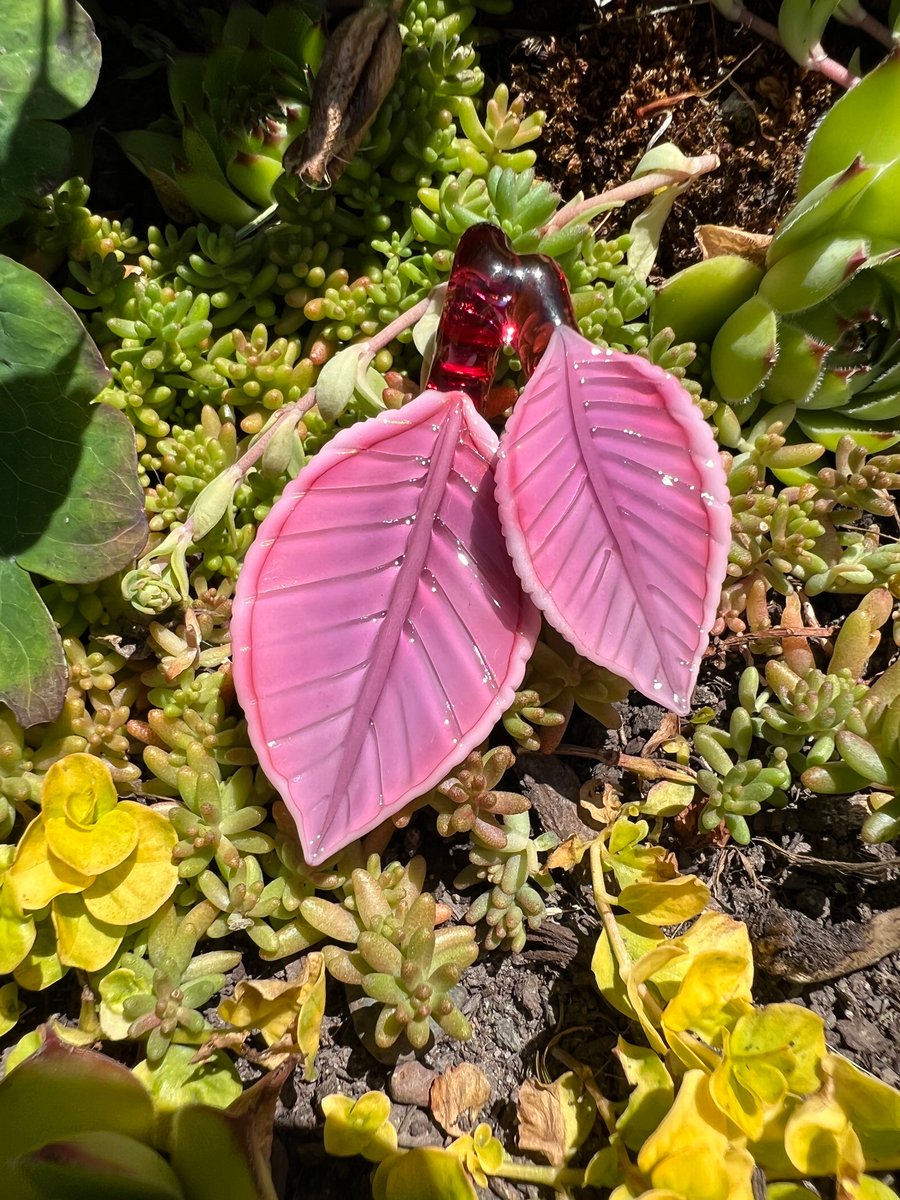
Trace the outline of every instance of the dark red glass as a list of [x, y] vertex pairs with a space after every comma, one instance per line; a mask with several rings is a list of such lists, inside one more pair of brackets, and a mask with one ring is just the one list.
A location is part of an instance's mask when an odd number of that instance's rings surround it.
[[434, 360], [426, 387], [435, 390], [463, 390], [482, 412], [494, 376], [499, 355], [504, 345], [512, 345], [528, 375], [534, 370], [555, 326], [576, 324], [565, 277], [554, 259], [540, 255], [517, 255], [502, 230], [491, 224], [478, 224], [467, 230], [459, 241], [437, 334]]

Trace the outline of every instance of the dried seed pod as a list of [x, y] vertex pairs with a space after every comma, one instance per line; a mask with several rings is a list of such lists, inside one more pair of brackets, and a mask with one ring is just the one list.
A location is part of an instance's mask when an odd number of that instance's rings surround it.
[[385, 9], [368, 7], [359, 10], [340, 24], [330, 39], [315, 81], [308, 127], [286, 150], [283, 160], [284, 172], [296, 175], [306, 186], [335, 183], [351, 159], [390, 90], [398, 72], [402, 48], [402, 40], [394, 13]]

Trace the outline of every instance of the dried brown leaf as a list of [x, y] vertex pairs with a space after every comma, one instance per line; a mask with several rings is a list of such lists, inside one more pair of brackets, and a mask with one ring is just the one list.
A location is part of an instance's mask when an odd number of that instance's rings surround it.
[[432, 1114], [440, 1126], [452, 1136], [461, 1136], [464, 1131], [457, 1125], [461, 1117], [466, 1114], [471, 1121], [478, 1115], [491, 1096], [491, 1086], [483, 1072], [474, 1064], [462, 1063], [455, 1067], [451, 1067], [435, 1079], [431, 1087], [430, 1098]]
[[713, 225], [702, 225], [697, 228], [695, 235], [704, 259], [727, 255], [736, 255], [764, 267], [766, 255], [771, 239], [771, 235], [752, 233], [739, 228]]

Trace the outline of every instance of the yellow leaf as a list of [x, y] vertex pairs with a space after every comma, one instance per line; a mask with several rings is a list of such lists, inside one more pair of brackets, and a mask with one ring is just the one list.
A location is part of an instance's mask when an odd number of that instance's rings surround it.
[[0, 883], [0, 975], [12, 973], [24, 959], [31, 949], [36, 935], [35, 921], [31, 915], [23, 915], [13, 902], [10, 891]]
[[708, 911], [703, 913], [691, 927], [678, 938], [679, 942], [684, 945], [692, 956], [706, 949], [728, 952], [743, 958], [750, 966], [751, 972], [753, 963], [752, 950], [746, 925], [718, 911]]
[[340, 1094], [332, 1094], [323, 1098], [321, 1105], [325, 1118], [324, 1141], [326, 1153], [342, 1157], [359, 1154], [373, 1162], [380, 1162], [393, 1154], [397, 1147], [397, 1132], [389, 1120], [391, 1108], [390, 1099], [383, 1092], [369, 1091], [356, 1100]]
[[456, 1066], [452, 1066], [434, 1079], [430, 1092], [430, 1103], [432, 1114], [439, 1125], [448, 1133], [455, 1137], [461, 1136], [463, 1132], [457, 1124], [464, 1113], [471, 1119], [478, 1115], [491, 1096], [491, 1086], [483, 1072], [474, 1064], [464, 1062]]
[[631, 1044], [620, 1036], [614, 1052], [632, 1089], [626, 1107], [619, 1117], [615, 1126], [627, 1149], [639, 1150], [648, 1136], [658, 1125], [671, 1106], [674, 1095], [674, 1086], [670, 1075], [660, 1057], [647, 1047]]
[[90, 827], [81, 827], [65, 817], [57, 818], [44, 817], [44, 828], [50, 852], [73, 869], [87, 875], [97, 876], [121, 863], [134, 848], [137, 842], [138, 832], [134, 818], [123, 808], [118, 808], [106, 814]]
[[450, 1151], [434, 1147], [416, 1147], [410, 1150], [395, 1152], [381, 1162], [372, 1179], [372, 1200], [477, 1200], [477, 1195], [459, 1157]]
[[54, 856], [49, 850], [41, 817], [37, 817], [26, 828], [19, 842], [14, 859], [4, 878], [4, 890], [8, 889], [13, 901], [20, 911], [42, 909], [58, 895], [82, 892], [93, 883], [94, 877], [78, 872]]
[[692, 1069], [685, 1074], [673, 1105], [658, 1127], [645, 1142], [638, 1155], [638, 1167], [651, 1181], [653, 1188], [677, 1192], [691, 1200], [752, 1200], [751, 1180], [754, 1164], [742, 1138], [710, 1100], [705, 1073]]
[[766, 1190], [766, 1200], [813, 1200], [816, 1194], [812, 1192], [801, 1183], [784, 1181], [780, 1182], [769, 1183]]
[[4, 1036], [15, 1026], [26, 1006], [18, 998], [18, 988], [16, 982], [10, 982], [0, 987], [0, 1037]]
[[674, 816], [683, 811], [693, 800], [696, 786], [692, 783], [679, 783], [668, 780], [661, 780], [653, 785], [641, 805], [641, 812], [648, 815], [666, 817]]
[[829, 1054], [823, 1064], [826, 1077], [832, 1080], [836, 1099], [851, 1118], [861, 1146], [867, 1171], [900, 1170], [900, 1091], [870, 1075], [839, 1055]]
[[[845, 1181], [845, 1193], [849, 1200], [900, 1200], [896, 1192], [882, 1181], [868, 1175], [864, 1175], [857, 1181]], [[805, 1197], [796, 1200], [810, 1200], [808, 1192]], [[795, 1200], [793, 1196], [784, 1200]]]
[[519, 1128], [519, 1145], [521, 1149], [536, 1151], [545, 1156], [552, 1165], [560, 1165], [568, 1161], [590, 1133], [596, 1117], [596, 1106], [580, 1077], [571, 1070], [552, 1083], [547, 1084], [527, 1079], [520, 1088], [517, 1109]]
[[324, 957], [321, 952], [314, 951], [308, 954], [305, 963], [305, 972], [302, 982], [299, 1011], [296, 1028], [296, 1040], [304, 1059], [304, 1078], [308, 1083], [316, 1079], [315, 1060], [318, 1050], [326, 997], [326, 977]]
[[302, 980], [285, 981], [274, 979], [259, 980], [242, 980], [235, 985], [233, 998], [224, 1000], [220, 1003], [218, 1011], [221, 1018], [237, 1029], [256, 1029], [261, 1032], [266, 1043], [270, 1046], [279, 1041], [294, 1025], [300, 1008]]
[[786, 1094], [804, 1095], [819, 1090], [820, 1071], [826, 1052], [823, 1021], [817, 1014], [793, 1004], [784, 1003], [753, 1010], [741, 1016], [725, 1039], [723, 1059], [710, 1080], [711, 1094], [718, 1105], [754, 1140], [762, 1138], [766, 1123], [781, 1105]]
[[178, 840], [174, 826], [161, 814], [135, 802], [121, 801], [119, 807], [132, 814], [138, 829], [138, 840], [135, 850], [120, 864], [96, 879], [84, 892], [85, 906], [96, 919], [112, 925], [131, 925], [150, 918], [172, 894], [178, 882], [178, 867], [171, 856]]
[[693, 955], [677, 994], [670, 1001], [663, 1014], [663, 1026], [667, 1032], [693, 1031], [712, 1043], [721, 1028], [731, 1025], [752, 1003], [752, 961], [726, 951], [708, 950]]
[[862, 1147], [846, 1112], [836, 1098], [831, 1084], [827, 1083], [820, 1092], [808, 1099], [793, 1112], [786, 1125], [784, 1145], [790, 1161], [804, 1175], [826, 1175], [857, 1178], [865, 1167]]
[[633, 915], [650, 924], [657, 926], [675, 925], [695, 917], [705, 909], [709, 901], [710, 895], [708, 887], [693, 875], [680, 875], [675, 878], [648, 882], [633, 883], [623, 888], [616, 899], [616, 903], [625, 908]]
[[[599, 990], [609, 1004], [624, 1015], [633, 1018], [635, 1013], [627, 994], [625, 983], [620, 974], [618, 963], [611, 947], [608, 935], [604, 928], [597, 940], [592, 958], [591, 968]], [[638, 960], [650, 950], [667, 941], [662, 931], [629, 916], [621, 916], [616, 919], [616, 924], [631, 962]]]
[[110, 962], [121, 944], [127, 930], [120, 926], [112, 926], [99, 921], [88, 912], [81, 895], [58, 897], [53, 903], [51, 915], [57, 938], [57, 951], [60, 961], [63, 965], [91, 972], [100, 970]]
[[12, 974], [21, 987], [35, 991], [43, 990], [57, 982], [65, 975], [68, 968], [62, 965], [57, 955], [55, 933], [51, 924], [48, 920], [37, 925], [35, 940], [30, 951]]
[[647, 1011], [643, 996], [644, 985], [651, 979], [655, 980], [665, 972], [670, 972], [680, 966], [680, 960], [687, 960], [686, 952], [676, 939], [667, 939], [641, 957], [632, 967], [626, 980], [626, 989], [628, 997], [652, 1049], [660, 1055], [666, 1054], [666, 1047], [656, 1029], [655, 1013], [651, 1016]]
[[51, 766], [43, 780], [41, 792], [42, 815], [51, 819], [67, 819], [84, 827], [92, 825], [116, 807], [118, 798], [109, 769], [98, 757], [82, 753], [74, 753], [66, 756]]

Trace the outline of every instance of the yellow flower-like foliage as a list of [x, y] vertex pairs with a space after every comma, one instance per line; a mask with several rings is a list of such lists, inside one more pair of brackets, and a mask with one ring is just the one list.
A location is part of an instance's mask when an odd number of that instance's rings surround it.
[[178, 836], [167, 818], [137, 802], [119, 800], [108, 767], [96, 757], [79, 753], [63, 757], [48, 770], [41, 789], [41, 812], [24, 831], [3, 879], [3, 890], [0, 894], [0, 969], [13, 970], [25, 958], [35, 937], [31, 915], [50, 906], [60, 964], [90, 971], [99, 970], [112, 959], [130, 925], [149, 919], [173, 893], [179, 874], [172, 855]]

